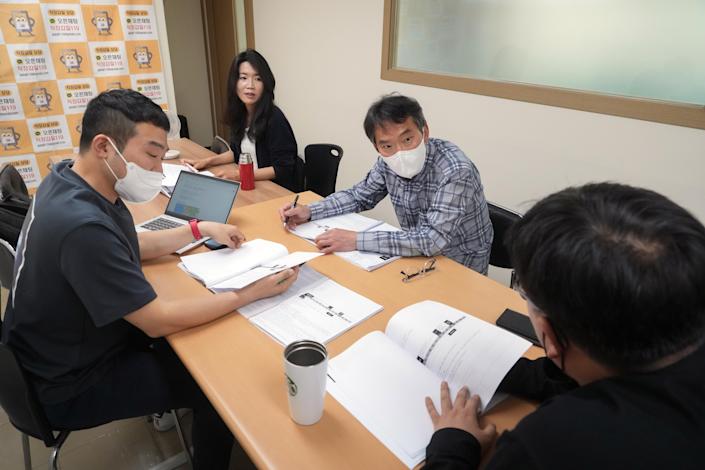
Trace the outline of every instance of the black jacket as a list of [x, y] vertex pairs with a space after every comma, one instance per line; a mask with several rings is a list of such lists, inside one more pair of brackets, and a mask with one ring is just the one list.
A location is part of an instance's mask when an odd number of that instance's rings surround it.
[[[520, 360], [508, 375], [500, 388], [515, 395], [527, 390], [529, 398], [547, 399], [537, 410], [520, 421], [516, 428], [501, 435], [494, 453], [487, 462], [486, 469], [604, 469], [701, 469], [705, 458], [705, 346], [680, 361], [656, 371], [623, 375], [597, 381], [550, 398], [555, 393], [570, 387], [570, 382], [559, 380], [560, 371], [545, 358], [536, 361]], [[473, 435], [458, 429], [441, 429], [434, 434], [426, 452], [428, 470], [473, 469], [480, 464], [480, 447]]]
[[[297, 145], [292, 128], [282, 111], [278, 107], [274, 106], [264, 134], [256, 137], [255, 143], [258, 168], [273, 167], [275, 172], [274, 182], [290, 190], [297, 192], [303, 189], [298, 181], [297, 166], [298, 161]], [[236, 165], [239, 159], [241, 143], [231, 132], [230, 145], [233, 152]]]

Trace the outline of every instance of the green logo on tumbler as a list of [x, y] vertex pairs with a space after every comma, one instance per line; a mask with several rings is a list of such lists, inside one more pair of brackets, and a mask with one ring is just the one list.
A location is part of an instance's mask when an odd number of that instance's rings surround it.
[[298, 390], [297, 386], [288, 375], [285, 374], [287, 379], [289, 395], [293, 397], [296, 396]]

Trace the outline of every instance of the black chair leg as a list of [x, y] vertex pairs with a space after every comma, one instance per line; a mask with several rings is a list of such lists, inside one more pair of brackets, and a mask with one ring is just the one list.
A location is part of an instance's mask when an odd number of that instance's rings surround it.
[[172, 412], [175, 418], [176, 428], [178, 436], [185, 453], [186, 453], [187, 458], [190, 468], [193, 468], [193, 464], [192, 457], [191, 453], [186, 443], [183, 432], [179, 415], [178, 414], [177, 409], [173, 409]]
[[59, 434], [55, 445], [52, 449], [49, 458], [49, 470], [59, 470], [58, 457], [60, 450], [67, 438], [71, 431], [61, 431]]
[[24, 460], [24, 464], [25, 470], [32, 470], [31, 459], [29, 440], [28, 435], [23, 432], [21, 437], [22, 441], [22, 445]]

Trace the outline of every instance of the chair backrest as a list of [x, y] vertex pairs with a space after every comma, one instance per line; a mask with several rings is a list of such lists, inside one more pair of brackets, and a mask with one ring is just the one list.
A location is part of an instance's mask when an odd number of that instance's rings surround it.
[[303, 191], [307, 189], [305, 185], [306, 175], [306, 165], [303, 159], [297, 156], [295, 160], [293, 179], [292, 184], [290, 188], [287, 188], [295, 192], [299, 192]]
[[504, 268], [513, 268], [509, 255], [508, 250], [504, 243], [505, 234], [512, 224], [521, 219], [522, 215], [505, 208], [488, 202], [489, 216], [493, 227], [494, 233], [489, 263], [494, 266]]
[[5, 240], [0, 238], [0, 286], [10, 290], [12, 284], [14, 267], [15, 251], [13, 247]]
[[[210, 150], [217, 154], [220, 154], [225, 152], [231, 150], [231, 149], [227, 141], [223, 137], [216, 135], [213, 140], [210, 146]], [[238, 160], [239, 156], [235, 156], [235, 163], [238, 163], [237, 158]]]
[[338, 168], [343, 155], [343, 150], [340, 146], [333, 144], [311, 144], [306, 146], [304, 151], [306, 168], [306, 189], [313, 191], [324, 197], [334, 193], [337, 179]]
[[0, 343], [0, 404], [8, 416], [11, 422], [16, 428], [25, 433], [41, 440], [49, 447], [54, 447], [56, 439], [43, 409], [37, 398], [33, 389], [13, 352], [7, 345]]
[[14, 166], [10, 164], [4, 164], [0, 170], [0, 238], [4, 239], [15, 247], [27, 212], [29, 208], [31, 200], [28, 194], [28, 191], [22, 177]]
[[188, 123], [186, 116], [179, 114], [177, 116], [180, 122], [180, 132], [179, 130], [180, 137], [185, 138], [190, 138]]

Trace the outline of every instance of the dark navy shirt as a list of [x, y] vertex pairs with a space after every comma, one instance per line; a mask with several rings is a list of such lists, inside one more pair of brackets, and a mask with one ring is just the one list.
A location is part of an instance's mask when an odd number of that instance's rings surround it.
[[66, 162], [56, 166], [40, 185], [29, 211], [18, 244], [15, 265], [15, 279], [8, 302], [2, 340], [13, 349], [22, 365], [30, 373], [41, 402], [48, 404], [59, 403], [73, 398], [98, 381], [109, 371], [117, 355], [129, 348], [142, 347], [146, 336], [122, 317], [137, 310], [156, 298], [156, 294], [142, 273], [138, 241], [131, 215], [121, 199], [113, 203], [104, 198], [71, 169], [72, 163]]

